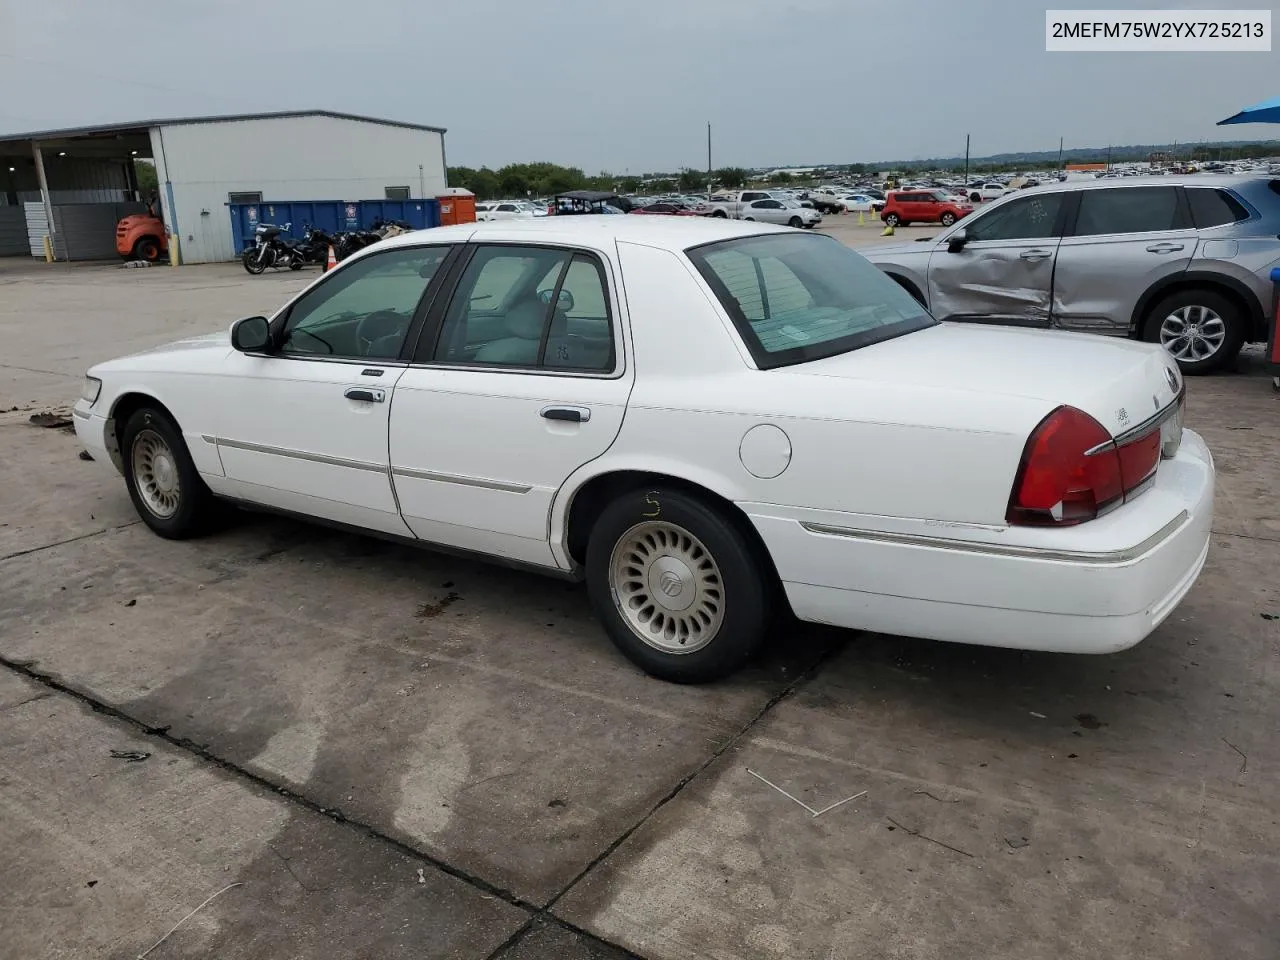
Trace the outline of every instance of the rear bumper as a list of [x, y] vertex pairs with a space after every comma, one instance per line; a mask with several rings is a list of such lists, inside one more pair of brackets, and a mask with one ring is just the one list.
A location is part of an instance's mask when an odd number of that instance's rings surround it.
[[1162, 464], [1155, 486], [1113, 515], [1071, 529], [1026, 531], [1021, 528], [957, 531], [954, 537], [934, 525], [925, 533], [867, 529], [850, 517], [847, 524], [779, 515], [784, 509], [760, 504], [743, 504], [773, 557], [793, 609], [801, 619], [848, 628], [958, 642], [1023, 649], [1080, 653], [1111, 653], [1133, 646], [1154, 631], [1190, 590], [1206, 560], [1212, 521], [1214, 470], [1210, 453], [1197, 433], [1186, 431], [1178, 456]]

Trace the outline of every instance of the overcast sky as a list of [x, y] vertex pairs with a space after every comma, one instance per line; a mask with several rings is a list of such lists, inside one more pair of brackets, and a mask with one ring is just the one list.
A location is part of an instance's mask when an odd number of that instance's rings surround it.
[[[86, 0], [0, 0], [0, 132], [152, 118], [321, 107], [446, 127], [449, 163], [476, 166], [543, 160], [618, 173], [706, 166], [706, 122], [713, 123], [714, 165], [784, 165], [956, 155], [970, 132], [975, 156], [1012, 150], [1056, 149], [1061, 135], [1069, 146], [1280, 137], [1280, 126], [1214, 127], [1215, 122], [1252, 103], [1280, 94], [1280, 47], [1269, 53], [1170, 54], [1044, 52], [1044, 4], [1019, 0], [484, 0], [446, 4], [424, 0], [314, 0], [251, 4], [221, 0], [172, 0], [144, 5]], [[1119, 6], [1233, 9], [1263, 4], [1129, 0]], [[1053, 8], [1097, 8], [1102, 3], [1055, 0]]]

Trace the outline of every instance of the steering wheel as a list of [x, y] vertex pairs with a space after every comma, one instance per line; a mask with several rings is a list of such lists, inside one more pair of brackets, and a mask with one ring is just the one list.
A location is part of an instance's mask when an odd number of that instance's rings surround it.
[[397, 311], [388, 309], [373, 312], [361, 318], [357, 326], [356, 335], [361, 345], [362, 354], [367, 356], [375, 342], [390, 337], [402, 337], [407, 329], [407, 317]]

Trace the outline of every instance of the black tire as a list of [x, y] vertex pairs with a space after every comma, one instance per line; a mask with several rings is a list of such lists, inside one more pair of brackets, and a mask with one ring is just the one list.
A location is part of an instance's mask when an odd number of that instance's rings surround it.
[[[586, 579], [593, 610], [616, 646], [627, 658], [654, 677], [676, 683], [702, 683], [724, 678], [745, 664], [761, 646], [769, 622], [776, 585], [746, 535], [725, 513], [696, 497], [673, 488], [642, 488], [623, 495], [605, 507], [590, 532], [586, 558]], [[720, 620], [709, 639], [691, 633], [688, 640], [702, 644], [691, 652], [669, 652], [641, 638], [625, 617], [613, 577], [614, 556], [633, 535], [649, 534], [671, 538], [674, 531], [683, 535], [696, 556], [705, 556], [719, 573], [709, 582], [719, 585]], [[711, 592], [695, 591], [692, 606], [715, 601], [716, 586], [706, 588]], [[674, 621], [651, 603], [646, 609], [654, 610], [648, 622], [660, 625]], [[648, 593], [647, 580], [636, 579], [640, 592], [631, 594], [636, 603], [643, 603]], [[659, 546], [657, 561], [667, 557]], [[670, 553], [678, 555], [678, 547], [669, 547]]]
[[720, 218], [727, 218], [726, 212], [722, 210], [714, 210], [710, 215], [711, 217]]
[[901, 224], [901, 220], [898, 214], [894, 213], [889, 213], [883, 217], [885, 223], [890, 226], [895, 228]]
[[252, 275], [259, 275], [263, 273], [267, 266], [267, 262], [258, 260], [256, 249], [250, 248], [242, 253], [242, 263], [246, 271]]
[[982, 201], [982, 197], [980, 193], [975, 192], [971, 193], [969, 198], [971, 202], [975, 203], [979, 203]]
[[290, 263], [290, 270], [295, 271], [300, 271], [303, 267], [303, 263], [297, 259], [293, 259]]
[[800, 228], [804, 225], [802, 220], [798, 216], [794, 216], [788, 221], [788, 225], [793, 228]]
[[1246, 317], [1235, 301], [1215, 291], [1195, 288], [1177, 292], [1159, 301], [1148, 312], [1142, 325], [1142, 340], [1160, 344], [1162, 324], [1166, 318], [1187, 307], [1203, 307], [1214, 312], [1221, 320], [1225, 328], [1225, 336], [1217, 350], [1200, 360], [1175, 359], [1181, 371], [1187, 375], [1199, 375], [1213, 372], [1231, 364], [1239, 354], [1245, 339]]
[[[195, 467], [181, 433], [168, 414], [155, 407], [143, 407], [131, 414], [125, 424], [121, 438], [121, 447], [126, 485], [136, 510], [142, 520], [156, 533], [168, 539], [184, 539], [206, 532], [218, 514], [217, 504]], [[135, 460], [139, 444], [153, 444], [156, 437], [162, 442], [170, 464], [162, 469], [157, 465], [154, 474], [158, 482], [174, 477], [176, 481], [176, 505], [170, 514], [161, 514], [149, 504], [140, 489]], [[151, 463], [156, 464], [158, 458], [152, 458]]]
[[747, 216], [742, 219], [747, 222], [754, 222], [754, 218], [749, 216]]
[[955, 223], [957, 218], [953, 213], [945, 212], [940, 217], [940, 222], [942, 226], [949, 227]]
[[155, 262], [160, 259], [161, 249], [159, 240], [152, 236], [144, 236], [135, 243], [133, 250], [134, 259], [150, 262]]

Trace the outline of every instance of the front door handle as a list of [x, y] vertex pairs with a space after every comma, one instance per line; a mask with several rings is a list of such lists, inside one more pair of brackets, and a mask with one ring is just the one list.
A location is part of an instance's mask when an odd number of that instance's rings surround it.
[[364, 402], [377, 403], [381, 403], [385, 401], [385, 391], [381, 389], [376, 389], [364, 387], [349, 387], [344, 391], [344, 396], [349, 399]]
[[1169, 253], [1183, 250], [1185, 245], [1166, 242], [1162, 242], [1145, 247], [1148, 252], [1160, 254]]
[[1019, 255], [1021, 260], [1032, 262], [1037, 262], [1047, 259], [1052, 256], [1052, 252], [1041, 249], [1033, 249], [1024, 251]]
[[589, 421], [591, 413], [589, 408], [577, 406], [553, 406], [542, 407], [540, 414], [544, 419], [580, 423]]

